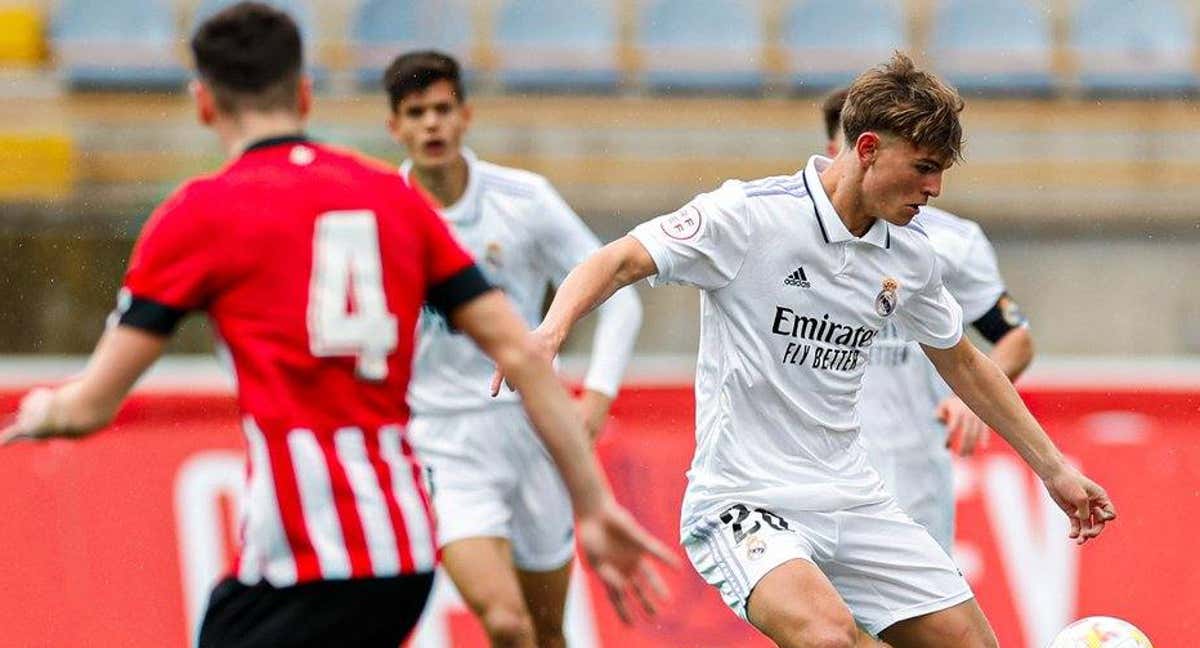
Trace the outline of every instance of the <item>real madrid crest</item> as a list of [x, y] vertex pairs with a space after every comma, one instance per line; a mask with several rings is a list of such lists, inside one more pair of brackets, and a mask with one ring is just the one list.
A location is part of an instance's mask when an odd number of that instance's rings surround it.
[[747, 557], [751, 560], [756, 560], [760, 558], [765, 554], [767, 546], [766, 542], [756, 536], [752, 535], [747, 540]]
[[882, 288], [874, 302], [876, 313], [882, 317], [888, 317], [895, 311], [897, 304], [897, 293], [899, 288], [899, 284], [897, 280], [891, 277], [885, 277], [882, 282]]

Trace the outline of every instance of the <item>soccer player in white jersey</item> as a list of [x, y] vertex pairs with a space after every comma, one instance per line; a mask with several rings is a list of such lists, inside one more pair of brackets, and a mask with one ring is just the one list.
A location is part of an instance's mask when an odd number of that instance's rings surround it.
[[[512, 391], [492, 400], [487, 390], [494, 363], [430, 309], [422, 315], [409, 402], [414, 414], [410, 428], [416, 448], [430, 468], [444, 567], [496, 646], [564, 646], [563, 615], [574, 550], [571, 507], [566, 490]], [[599, 241], [542, 176], [482, 161], [461, 144], [471, 119], [456, 60], [439, 52], [421, 51], [400, 55], [386, 70], [384, 81], [391, 105], [390, 131], [408, 153], [400, 172], [443, 206], [440, 212], [495, 286], [501, 287], [530, 325], [540, 321], [549, 284], [560, 284], [570, 270], [600, 247]], [[641, 306], [631, 288], [618, 293], [599, 312], [592, 363], [577, 405], [592, 439], [600, 432], [632, 351], [641, 321]]]
[[[887, 323], [873, 342], [860, 396], [861, 435], [871, 461], [903, 509], [927, 530], [949, 554], [953, 545], [955, 510], [951, 448], [966, 457], [988, 442], [989, 429], [949, 388], [920, 352], [919, 343], [907, 339], [896, 325]], [[1033, 360], [1033, 343], [1025, 317], [1007, 291], [991, 245], [979, 224], [930, 206], [923, 206], [915, 221], [929, 238], [938, 257], [944, 285], [963, 309], [963, 319], [993, 345], [988, 357], [1014, 382]], [[841, 112], [847, 90], [841, 89], [830, 94], [822, 106], [829, 157], [836, 157], [842, 148]]]
[[1028, 411], [1001, 370], [962, 336], [962, 310], [942, 285], [937, 257], [924, 231], [910, 223], [928, 200], [940, 194], [943, 171], [960, 157], [962, 101], [957, 92], [898, 52], [890, 61], [861, 75], [851, 86], [842, 115], [848, 146], [833, 160], [815, 155], [797, 174], [748, 182], [730, 181], [671, 214], [649, 221], [595, 254], [569, 274], [535, 335], [547, 354], [554, 352], [575, 321], [618, 289], [648, 276], [652, 284], [683, 283], [701, 289], [701, 336], [696, 375], [696, 448], [682, 507], [682, 540], [693, 565], [735, 611], [782, 647], [876, 645], [855, 623], [895, 647], [996, 646], [996, 639], [963, 577], [929, 534], [901, 510], [870, 465], [858, 437], [857, 398], [870, 349], [883, 327], [893, 320], [916, 340], [952, 389], [1019, 452], [1072, 522], [1071, 537], [1082, 543], [1099, 534], [1116, 513], [1105, 491], [1068, 463]]

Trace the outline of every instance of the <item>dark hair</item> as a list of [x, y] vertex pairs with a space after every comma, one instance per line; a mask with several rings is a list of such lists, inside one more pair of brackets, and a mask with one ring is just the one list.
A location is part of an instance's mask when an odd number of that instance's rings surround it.
[[843, 87], [836, 90], [826, 97], [821, 106], [826, 133], [829, 140], [833, 140], [837, 139], [840, 129], [841, 114], [848, 92], [848, 88]]
[[919, 69], [909, 57], [896, 51], [890, 60], [863, 73], [850, 85], [842, 111], [842, 129], [851, 147], [862, 133], [872, 131], [894, 135], [918, 147], [931, 149], [951, 164], [962, 158], [962, 128], [958, 117], [965, 105], [957, 91], [933, 74]]
[[297, 101], [299, 80], [303, 61], [301, 36], [296, 24], [288, 14], [262, 3], [254, 2], [240, 2], [211, 17], [198, 27], [190, 43], [198, 75], [212, 90], [218, 106], [224, 112], [235, 114], [243, 110], [268, 111], [294, 108]]
[[459, 102], [464, 102], [466, 98], [461, 77], [460, 66], [454, 58], [441, 52], [432, 50], [423, 50], [404, 53], [394, 59], [384, 72], [382, 81], [384, 88], [388, 94], [391, 110], [395, 112], [404, 98], [414, 93], [423, 91], [439, 81], [449, 81]]

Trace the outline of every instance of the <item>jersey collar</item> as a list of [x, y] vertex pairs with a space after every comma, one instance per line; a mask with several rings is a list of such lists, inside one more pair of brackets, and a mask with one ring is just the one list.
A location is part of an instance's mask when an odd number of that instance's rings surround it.
[[303, 133], [296, 133], [292, 134], [276, 136], [261, 139], [253, 142], [244, 148], [243, 154], [258, 150], [286, 144], [296, 144], [307, 143], [311, 140]]
[[[831, 165], [832, 160], [816, 154], [809, 159], [801, 175], [808, 194], [814, 205], [814, 212], [825, 243], [843, 243], [857, 238], [846, 227], [834, 208], [822, 185], [819, 174]], [[859, 240], [886, 249], [890, 248], [890, 225], [882, 219], [877, 218], [871, 227]]]
[[[472, 218], [477, 217], [477, 211], [471, 207], [474, 203], [480, 186], [480, 179], [477, 166], [478, 156], [469, 148], [464, 145], [461, 149], [461, 153], [466, 162], [468, 171], [467, 185], [462, 197], [452, 205], [442, 207], [439, 211], [443, 219], [460, 226], [470, 224]], [[407, 158], [401, 164], [399, 171], [405, 182], [411, 185], [410, 176], [413, 164], [411, 159]]]

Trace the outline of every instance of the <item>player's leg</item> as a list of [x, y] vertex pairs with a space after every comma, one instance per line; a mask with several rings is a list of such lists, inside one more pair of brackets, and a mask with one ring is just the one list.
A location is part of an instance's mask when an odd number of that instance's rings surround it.
[[836, 543], [836, 527], [830, 513], [801, 512], [787, 519], [757, 507], [735, 504], [688, 531], [683, 544], [690, 561], [704, 580], [717, 588], [726, 604], [783, 648], [804, 647], [849, 647], [878, 645], [857, 628], [849, 609], [814, 562], [829, 557]]
[[983, 648], [995, 645], [995, 638], [974, 600], [969, 587], [950, 558], [925, 530], [891, 501], [837, 512], [837, 548], [832, 559], [822, 565], [831, 582], [854, 613], [856, 620], [866, 629], [894, 646], [951, 646], [967, 648]]
[[521, 413], [518, 405], [469, 414], [416, 417], [410, 423], [410, 432], [419, 455], [429, 470], [429, 479], [438, 521], [438, 538], [442, 551], [442, 563], [467, 605], [481, 622], [494, 646], [533, 646], [533, 625], [522, 596], [512, 556], [513, 500], [521, 479], [517, 456], [512, 452], [513, 438], [517, 431], [513, 412]]
[[830, 582], [815, 564], [803, 559], [795, 559], [778, 566], [761, 579], [751, 593], [748, 605], [748, 620], [781, 648], [822, 647], [840, 647], [851, 648], [880, 646], [880, 644], [859, 629], [849, 609]]
[[969, 648], [995, 648], [999, 644], [985, 616], [973, 598], [946, 609], [897, 622], [883, 631], [880, 636], [895, 648], [921, 648], [931, 646], [951, 646]]
[[467, 606], [481, 622], [493, 646], [497, 648], [531, 648], [536, 645], [533, 622], [525, 603], [512, 559], [512, 547], [507, 539], [495, 537], [476, 537], [456, 540], [444, 546], [442, 555], [443, 567], [454, 583]]
[[512, 498], [512, 533], [513, 555], [527, 608], [532, 616], [538, 646], [542, 648], [560, 648], [566, 645], [563, 630], [565, 606], [575, 550], [574, 533], [574, 518], [569, 495], [554, 464], [522, 411], [520, 423], [523, 433], [513, 439], [512, 447], [522, 478]]
[[518, 576], [526, 607], [531, 615], [539, 648], [563, 648], [567, 645], [563, 631], [565, 607], [573, 563], [569, 562], [561, 567], [550, 571], [540, 571], [518, 570]]

